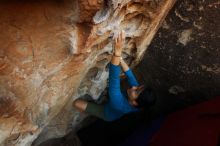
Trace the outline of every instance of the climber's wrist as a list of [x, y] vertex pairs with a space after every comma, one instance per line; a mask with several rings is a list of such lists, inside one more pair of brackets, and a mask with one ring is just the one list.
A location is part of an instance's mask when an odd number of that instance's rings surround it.
[[113, 56], [116, 57], [121, 57], [121, 53], [113, 53]]
[[121, 56], [122, 52], [123, 51], [114, 51], [113, 55], [117, 56]]

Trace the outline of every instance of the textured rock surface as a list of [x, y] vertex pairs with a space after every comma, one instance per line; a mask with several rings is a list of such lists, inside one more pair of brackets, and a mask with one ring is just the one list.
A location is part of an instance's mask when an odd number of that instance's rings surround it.
[[[144, 58], [138, 66], [136, 72], [141, 79], [145, 81], [146, 84], [153, 88], [158, 92], [168, 92], [176, 94], [182, 92], [186, 93], [189, 97], [193, 94], [194, 98], [185, 98], [187, 104], [199, 102], [212, 97], [220, 95], [220, 37], [220, 19], [215, 19], [220, 17], [220, 2], [217, 0], [206, 1], [188, 0], [177, 1], [162, 25], [145, 54], [143, 58]], [[166, 108], [171, 105], [167, 104]]]
[[[46, 1], [23, 1], [19, 2], [13, 1], [1, 1], [0, 10], [0, 73], [0, 145], [10, 146], [17, 145], [25, 146], [32, 144], [33, 140], [39, 137], [35, 144], [36, 145], [49, 138], [62, 136], [77, 124], [77, 114], [71, 107], [71, 102], [75, 99], [85, 94], [89, 94], [95, 98], [103, 91], [106, 85], [106, 79], [107, 73], [105, 70], [106, 65], [109, 60], [109, 55], [112, 51], [112, 37], [122, 29], [126, 31], [126, 43], [124, 56], [130, 64], [136, 65], [140, 60], [145, 50], [150, 43], [161, 22], [175, 1], [173, 0], [137, 0], [133, 1], [129, 0], [118, 1], [114, 0], [110, 1], [94, 0], [68, 0], [58, 1], [48, 0]], [[78, 117], [83, 117], [83, 114]], [[102, 78], [103, 82], [100, 82]]]
[[[169, 14], [166, 18], [162, 26], [157, 33], [147, 50], [140, 64], [135, 67], [136, 71], [135, 73], [139, 79], [139, 80], [153, 88], [156, 92], [161, 94], [158, 101], [151, 112], [150, 116], [157, 116], [157, 114], [165, 113], [178, 110], [185, 107], [208, 99], [220, 94], [220, 74], [219, 70], [220, 66], [220, 42], [219, 38], [220, 32], [219, 23], [220, 25], [220, 19], [215, 19], [220, 17], [220, 3], [216, 0], [205, 1], [191, 0], [182, 0], [176, 2]], [[128, 130], [129, 132], [124, 132], [133, 126], [124, 126], [133, 120], [126, 120], [124, 123], [120, 121], [120, 128], [118, 128], [119, 122], [115, 123], [115, 127], [117, 127], [117, 137], [112, 135], [115, 135], [114, 126], [101, 126], [94, 130], [97, 126], [88, 127], [80, 132], [84, 131], [84, 137], [81, 132], [82, 143], [90, 145], [107, 145], [111, 146], [115, 144], [119, 136], [121, 141], [124, 136], [133, 130]], [[74, 134], [59, 139], [48, 141], [41, 146], [58, 145], [65, 145], [76, 142]], [[169, 93], [178, 94], [177, 96], [165, 96]], [[97, 142], [97, 136], [99, 139]], [[149, 118], [149, 113], [147, 117]]]

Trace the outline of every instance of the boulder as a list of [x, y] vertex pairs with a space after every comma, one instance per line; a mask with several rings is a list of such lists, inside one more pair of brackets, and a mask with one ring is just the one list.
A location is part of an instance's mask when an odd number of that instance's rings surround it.
[[0, 145], [7, 146], [29, 146], [37, 138], [36, 145], [50, 138], [60, 137], [64, 135], [77, 124], [85, 115], [77, 113], [71, 106], [72, 101], [87, 94], [96, 99], [105, 88], [108, 74], [106, 68], [112, 53], [112, 41], [120, 30], [124, 30], [126, 35], [126, 42], [124, 46], [123, 56], [131, 66], [135, 66], [142, 58], [144, 53], [168, 12], [176, 0], [108, 0], [53, 0], [25, 1], [4, 0], [0, 2], [0, 65]]

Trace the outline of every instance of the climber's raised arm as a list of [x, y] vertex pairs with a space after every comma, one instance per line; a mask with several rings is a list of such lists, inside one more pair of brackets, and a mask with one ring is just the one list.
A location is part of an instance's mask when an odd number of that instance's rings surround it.
[[130, 69], [126, 62], [124, 61], [122, 57], [121, 56], [121, 60], [120, 64], [122, 68], [123, 72], [125, 72], [129, 70]]
[[119, 104], [124, 103], [122, 102], [123, 98], [120, 87], [120, 75], [121, 69], [119, 65], [120, 64], [120, 60], [122, 52], [122, 46], [124, 42], [124, 33], [122, 32], [120, 32], [118, 37], [115, 40], [114, 50], [111, 61], [109, 68], [109, 88], [108, 88], [110, 100], [109, 99], [111, 106], [115, 109], [121, 110], [119, 108], [123, 107]]
[[129, 67], [123, 59], [122, 57], [121, 59], [121, 63], [120, 64], [127, 78], [129, 85], [129, 86], [134, 87], [139, 86], [139, 85], [133, 73]]

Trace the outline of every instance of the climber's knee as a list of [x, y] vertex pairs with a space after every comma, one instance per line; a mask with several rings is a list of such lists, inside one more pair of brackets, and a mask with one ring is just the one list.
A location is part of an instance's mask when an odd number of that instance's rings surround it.
[[106, 119], [104, 112], [104, 105], [98, 104], [92, 102], [88, 102], [87, 108], [86, 108], [85, 112], [91, 115], [95, 116], [104, 120]]
[[81, 99], [77, 99], [73, 102], [73, 106], [78, 109], [78, 110], [82, 112], [86, 110], [88, 102]]

